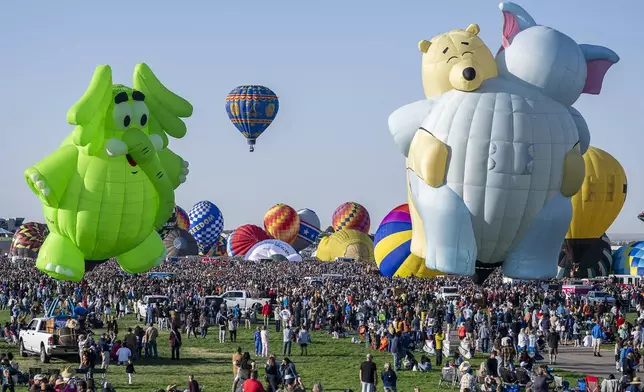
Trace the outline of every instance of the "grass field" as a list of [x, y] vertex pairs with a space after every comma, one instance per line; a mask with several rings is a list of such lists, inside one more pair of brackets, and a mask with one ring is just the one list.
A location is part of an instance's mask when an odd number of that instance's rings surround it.
[[[239, 345], [245, 351], [254, 352], [253, 330], [240, 329], [238, 333], [237, 343], [227, 342], [223, 345], [218, 342], [216, 329], [210, 329], [207, 339], [195, 338], [186, 339], [183, 335], [182, 360], [171, 362], [167, 331], [162, 331], [159, 337], [159, 360], [142, 360], [134, 362], [136, 372], [133, 385], [127, 385], [127, 376], [123, 367], [111, 365], [108, 370], [107, 378], [117, 390], [138, 391], [155, 391], [170, 384], [177, 384], [179, 388], [186, 388], [188, 374], [193, 374], [205, 391], [229, 391], [233, 383], [231, 356]], [[295, 364], [308, 390], [316, 382], [321, 382], [325, 389], [338, 391], [348, 389], [360, 391], [360, 384], [358, 378], [359, 366], [368, 352], [363, 344], [351, 344], [350, 338], [335, 340], [325, 333], [312, 333], [313, 342], [309, 347], [309, 357], [299, 357], [299, 346], [294, 345], [291, 358]], [[417, 385], [424, 391], [436, 391], [440, 372], [434, 370], [428, 373], [405, 371], [398, 372], [398, 391], [411, 391]], [[61, 359], [52, 359], [51, 364], [40, 364], [37, 357], [19, 358], [17, 354], [17, 347], [0, 343], [0, 352], [13, 351], [23, 370], [34, 367], [63, 369], [68, 366], [72, 368], [77, 367], [77, 358]], [[270, 337], [270, 349], [280, 359], [282, 334], [275, 332], [273, 326]], [[383, 367], [384, 362], [392, 360], [391, 355], [386, 353], [374, 353], [374, 359], [380, 373]], [[129, 316], [118, 323], [121, 337], [128, 326], [134, 327], [138, 324], [133, 317]], [[258, 357], [257, 364], [262, 380], [265, 360]], [[476, 357], [470, 362], [477, 368], [484, 357]], [[0, 312], [0, 322], [4, 323], [8, 316], [8, 312]], [[558, 372], [572, 381], [577, 375]]]

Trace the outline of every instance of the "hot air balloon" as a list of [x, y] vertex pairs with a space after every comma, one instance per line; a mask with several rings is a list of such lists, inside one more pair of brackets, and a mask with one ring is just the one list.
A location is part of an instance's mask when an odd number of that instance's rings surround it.
[[270, 235], [263, 229], [255, 225], [247, 224], [239, 227], [228, 237], [227, 252], [229, 257], [240, 256], [245, 256], [248, 251], [257, 243], [264, 240], [270, 239]]
[[376, 263], [382, 275], [388, 277], [405, 277], [414, 276], [426, 278], [442, 275], [437, 271], [433, 271], [426, 268], [424, 259], [412, 254], [410, 249], [412, 232], [412, 225], [408, 204], [404, 204], [395, 208], [386, 215], [375, 234], [374, 255]]
[[19, 227], [19, 228], [14, 234], [10, 248], [10, 255], [14, 258], [25, 258], [36, 259], [38, 252], [49, 232], [47, 225], [35, 222], [27, 222]]
[[308, 247], [316, 242], [321, 232], [320, 227], [320, 222], [319, 218], [315, 212], [309, 209], [302, 209], [297, 212], [300, 219], [300, 225], [297, 238], [293, 244], [293, 246], [298, 252]]
[[205, 255], [207, 257], [215, 257], [226, 256], [227, 254], [227, 239], [222, 236], [220, 236], [216, 244], [212, 247], [210, 249]]
[[163, 226], [159, 229], [157, 229], [157, 231], [161, 238], [165, 238], [165, 237], [169, 232], [177, 227], [176, 217], [176, 205], [174, 209], [172, 215], [170, 217]]
[[374, 261], [373, 242], [368, 235], [356, 230], [348, 229], [350, 230], [340, 230], [327, 237], [321, 239], [316, 252], [316, 257], [322, 261], [333, 261], [339, 257], [351, 258], [355, 260], [365, 262]]
[[615, 220], [622, 208], [626, 198], [627, 188], [627, 180], [624, 170], [618, 161], [608, 153], [598, 148], [591, 146], [583, 156], [585, 167], [585, 178], [580, 191], [572, 197], [573, 215], [570, 226], [559, 257], [559, 267], [566, 269], [566, 277], [583, 278], [604, 276], [609, 273], [609, 267], [613, 262], [605, 255], [610, 253], [610, 243], [607, 244], [605, 239], [600, 238]]
[[613, 255], [613, 273], [619, 275], [629, 275], [644, 276], [644, 241], [639, 241], [620, 247]]
[[255, 244], [247, 253], [245, 257], [246, 260], [256, 261], [263, 259], [282, 259], [274, 256], [282, 255], [287, 261], [302, 261], [302, 257], [297, 252], [291, 245], [283, 241], [272, 239], [268, 239]]
[[258, 85], [244, 85], [234, 88], [228, 95], [226, 99], [226, 111], [231, 121], [243, 136], [247, 138], [250, 153], [254, 151], [254, 146], [258, 137], [263, 133], [276, 117], [279, 109], [279, 103], [278, 98], [273, 91], [266, 87]]
[[184, 209], [177, 205], [175, 208], [176, 222], [178, 228], [184, 230], [189, 231], [190, 227], [190, 220], [188, 215]]
[[264, 216], [264, 225], [266, 232], [274, 238], [292, 244], [297, 237], [300, 226], [300, 219], [296, 211], [290, 206], [280, 203], [270, 208]]
[[224, 218], [219, 208], [209, 201], [202, 201], [194, 205], [189, 213], [190, 223], [189, 233], [195, 238], [199, 247], [199, 252], [205, 254], [216, 243], [224, 228]]
[[357, 203], [353, 202], [347, 202], [340, 205], [333, 214], [332, 219], [332, 224], [335, 230], [335, 231], [346, 230], [357, 230], [366, 234], [369, 234], [370, 222], [370, 217], [368, 212], [364, 207]]
[[167, 233], [167, 234], [164, 238], [164, 244], [166, 248], [168, 258], [175, 257], [193, 256], [197, 255], [199, 251], [197, 242], [187, 231], [177, 228], [175, 228]]
[[591, 278], [599, 276], [607, 276], [610, 272], [613, 262], [610, 239], [604, 234], [600, 239], [581, 239], [564, 242], [559, 258], [558, 278]]

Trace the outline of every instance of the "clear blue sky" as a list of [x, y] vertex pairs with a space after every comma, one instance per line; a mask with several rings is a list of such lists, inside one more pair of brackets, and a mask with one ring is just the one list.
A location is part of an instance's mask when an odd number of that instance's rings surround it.
[[[336, 206], [345, 201], [357, 201], [371, 212], [373, 231], [389, 209], [406, 202], [404, 160], [394, 146], [387, 129], [387, 115], [404, 104], [423, 98], [417, 42], [449, 30], [479, 23], [484, 40], [494, 53], [500, 44], [502, 17], [495, 0], [441, 1], [300, 1], [292, 0], [206, 1], [134, 0], [92, 1], [18, 1], [0, 4], [0, 112], [2, 116], [1, 154], [3, 167], [0, 216], [24, 216], [29, 220], [42, 220], [40, 205], [23, 180], [23, 171], [55, 148], [72, 129], [65, 121], [66, 110], [84, 93], [97, 64], [109, 64], [113, 67], [114, 82], [130, 85], [134, 64], [146, 61], [164, 84], [190, 101], [195, 107], [185, 139], [171, 141], [171, 147], [191, 163], [189, 181], [178, 189], [177, 202], [187, 210], [199, 200], [209, 199], [222, 209], [228, 229], [247, 223], [260, 224], [266, 209], [279, 202], [315, 210], [326, 227]], [[593, 145], [609, 151], [624, 165], [629, 179], [629, 195], [625, 207], [610, 231], [616, 233], [644, 232], [644, 226], [635, 216], [644, 206], [642, 102], [641, 93], [644, 88], [641, 25], [644, 3], [634, 0], [616, 2], [571, 0], [527, 0], [519, 2], [539, 23], [559, 29], [581, 43], [601, 44], [614, 49], [622, 58], [608, 73], [601, 96], [584, 96], [575, 104], [590, 125]], [[244, 139], [230, 123], [224, 109], [224, 98], [234, 86], [251, 83], [270, 86], [280, 97], [280, 110], [275, 122], [259, 140], [255, 153], [249, 153]]]

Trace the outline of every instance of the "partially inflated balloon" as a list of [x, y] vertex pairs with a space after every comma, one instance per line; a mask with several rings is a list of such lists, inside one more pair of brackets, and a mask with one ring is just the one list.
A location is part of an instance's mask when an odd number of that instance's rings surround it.
[[187, 231], [178, 228], [168, 232], [164, 239], [164, 244], [166, 248], [168, 258], [173, 257], [195, 256], [199, 253], [197, 242]]
[[298, 251], [300, 251], [315, 243], [321, 232], [320, 227], [320, 222], [319, 218], [315, 212], [309, 209], [302, 209], [297, 212], [300, 219], [300, 226], [297, 238], [292, 246]]
[[263, 229], [255, 225], [247, 224], [239, 227], [228, 237], [227, 252], [229, 257], [238, 256], [245, 256], [248, 251], [257, 243], [264, 240], [270, 239], [270, 235]]
[[302, 257], [297, 252], [291, 245], [279, 240], [272, 239], [268, 239], [255, 244], [247, 253], [245, 257], [246, 260], [256, 261], [262, 259], [274, 259], [276, 255], [281, 255], [289, 261], [302, 261]]
[[200, 253], [206, 253], [216, 243], [224, 228], [224, 218], [219, 208], [209, 201], [202, 201], [193, 206], [189, 213], [190, 223], [189, 233], [196, 239]]
[[629, 275], [644, 276], [644, 241], [639, 241], [620, 247], [613, 255], [613, 266], [614, 274], [623, 275]]
[[624, 169], [617, 160], [608, 153], [598, 148], [590, 146], [583, 156], [585, 167], [585, 178], [581, 190], [571, 198], [573, 209], [573, 216], [569, 230], [566, 236], [567, 239], [576, 239], [599, 238], [609, 228], [620, 212], [625, 202], [627, 191], [627, 179]]
[[290, 244], [294, 242], [298, 234], [300, 226], [300, 218], [294, 209], [287, 205], [280, 203], [270, 208], [264, 216], [264, 226], [268, 234], [275, 238]]
[[364, 207], [357, 203], [353, 202], [346, 202], [338, 207], [333, 214], [332, 219], [332, 224], [335, 230], [335, 231], [346, 230], [356, 230], [368, 234], [370, 226], [370, 217], [368, 212]]
[[171, 216], [168, 220], [161, 228], [157, 230], [161, 238], [165, 238], [166, 235], [171, 231], [177, 227], [176, 214], [176, 205]]
[[190, 220], [188, 215], [184, 209], [177, 205], [175, 208], [176, 222], [178, 228], [188, 231], [190, 228]]
[[216, 244], [212, 247], [210, 249], [205, 255], [207, 257], [215, 257], [226, 256], [227, 254], [227, 240], [222, 236], [220, 236], [219, 239]]
[[610, 239], [605, 235], [600, 238], [594, 239], [584, 239], [566, 240], [563, 244], [558, 263], [559, 267], [558, 278], [592, 278], [600, 276], [607, 276], [610, 272], [612, 264], [613, 264]]
[[266, 129], [272, 122], [278, 113], [279, 107], [279, 103], [278, 98], [273, 91], [266, 87], [257, 85], [245, 85], [234, 88], [228, 95], [226, 99], [226, 111], [231, 121], [241, 134], [247, 138], [250, 152], [254, 152], [254, 147], [256, 140]]
[[36, 258], [41, 247], [49, 232], [47, 225], [35, 222], [27, 222], [19, 227], [13, 236], [9, 252], [11, 256], [22, 258]]
[[433, 271], [426, 268], [424, 259], [412, 254], [410, 248], [412, 233], [412, 225], [408, 205], [404, 204], [393, 209], [382, 221], [375, 235], [374, 257], [382, 275], [389, 277], [403, 277], [416, 276], [425, 278], [434, 277], [440, 275], [437, 271]]
[[333, 261], [339, 257], [351, 258], [355, 260], [366, 262], [370, 261], [374, 261], [373, 242], [368, 235], [356, 230], [342, 230], [336, 232], [329, 236], [321, 239], [316, 252], [316, 257], [322, 261]]

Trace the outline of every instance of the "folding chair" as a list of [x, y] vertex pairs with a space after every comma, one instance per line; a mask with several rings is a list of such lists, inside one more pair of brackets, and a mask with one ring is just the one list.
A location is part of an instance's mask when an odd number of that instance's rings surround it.
[[457, 373], [457, 369], [453, 367], [447, 367], [449, 368], [445, 368], [441, 369], [441, 373], [440, 378], [438, 384], [438, 388], [440, 388], [444, 382], [450, 385], [453, 390], [456, 386], [458, 379]]
[[600, 392], [600, 388], [598, 380], [598, 377], [592, 376], [587, 376], [585, 377], [586, 381], [587, 392]]

